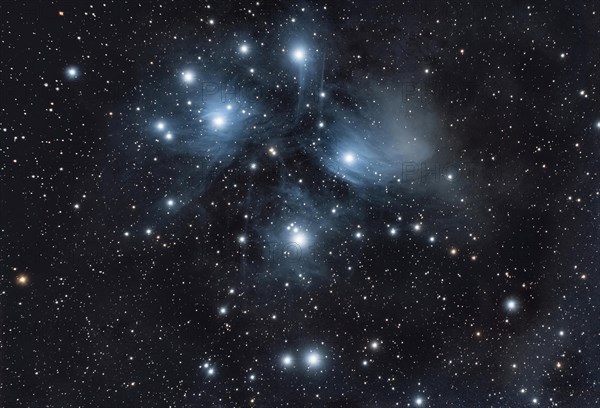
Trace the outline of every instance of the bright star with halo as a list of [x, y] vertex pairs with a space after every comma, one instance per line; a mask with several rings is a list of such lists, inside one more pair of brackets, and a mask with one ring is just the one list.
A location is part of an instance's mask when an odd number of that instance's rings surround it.
[[74, 66], [71, 66], [67, 68], [65, 72], [66, 72], [66, 76], [70, 79], [75, 79], [79, 76], [79, 72], [78, 68]]
[[221, 128], [223, 127], [225, 123], [225, 119], [221, 116], [217, 116], [217, 117], [213, 119], [213, 123], [217, 128]]
[[346, 153], [343, 158], [344, 162], [349, 165], [353, 164], [355, 161], [355, 157], [353, 153]]
[[182, 72], [183, 79], [185, 83], [189, 83], [188, 84], [193, 82], [195, 78], [194, 73], [190, 71], [186, 71]]
[[300, 48], [297, 49], [292, 52], [292, 56], [295, 61], [299, 61], [299, 62], [304, 60], [306, 56], [306, 54], [304, 50]]
[[306, 360], [309, 365], [310, 366], [314, 366], [318, 365], [321, 359], [321, 357], [318, 353], [314, 352], [312, 352], [308, 354]]

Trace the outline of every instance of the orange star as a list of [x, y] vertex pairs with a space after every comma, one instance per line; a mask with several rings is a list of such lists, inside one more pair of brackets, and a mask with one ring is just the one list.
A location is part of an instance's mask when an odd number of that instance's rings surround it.
[[16, 284], [20, 286], [27, 286], [29, 282], [29, 277], [25, 274], [19, 274], [16, 278]]

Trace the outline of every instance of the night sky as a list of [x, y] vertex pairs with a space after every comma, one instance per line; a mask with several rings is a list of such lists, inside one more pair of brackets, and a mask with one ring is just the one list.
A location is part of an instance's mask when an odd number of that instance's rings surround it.
[[596, 1], [324, 1], [320, 2], [232, 1], [6, 1], [0, 5], [0, 205], [0, 407], [56, 408], [347, 407], [600, 407], [600, 3]]

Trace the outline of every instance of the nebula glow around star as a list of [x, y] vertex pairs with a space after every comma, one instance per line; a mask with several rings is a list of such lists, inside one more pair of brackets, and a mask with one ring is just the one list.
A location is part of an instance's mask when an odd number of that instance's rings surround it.
[[350, 152], [349, 153], [345, 153], [343, 156], [343, 159], [344, 163], [350, 166], [351, 165], [355, 162], [356, 158], [354, 154]]
[[309, 367], [317, 367], [319, 364], [321, 360], [321, 356], [317, 353], [316, 352], [312, 352], [307, 355], [306, 360]]
[[300, 48], [296, 48], [292, 53], [292, 56], [295, 61], [300, 62], [304, 61], [306, 57], [306, 53], [304, 49]]
[[221, 128], [225, 125], [225, 120], [223, 116], [217, 115], [213, 120], [214, 127]]
[[195, 76], [193, 72], [188, 70], [189, 71], [186, 71], [182, 72], [182, 76], [185, 83], [190, 84], [194, 82], [195, 78]]
[[[344, 115], [351, 119], [334, 123], [328, 133], [336, 136], [331, 138], [332, 143], [326, 147], [328, 156], [327, 165], [330, 171], [357, 187], [379, 185], [384, 186], [394, 184], [395, 180], [400, 179], [407, 170], [407, 164], [417, 164], [431, 159], [436, 146], [434, 138], [436, 121], [432, 118], [428, 119], [429, 114], [408, 123], [391, 116], [378, 117], [379, 124], [375, 126], [369, 125], [376, 113], [365, 112], [361, 117], [348, 112]], [[383, 97], [384, 110], [391, 110], [395, 106], [401, 106], [402, 102], [399, 98], [390, 95]], [[356, 127], [361, 123], [365, 123], [361, 128]]]
[[0, 407], [21, 407], [267, 407], [596, 407], [600, 382], [599, 259], [600, 50], [597, 2], [547, 0], [542, 2], [428, 1], [229, 2], [104, 0], [100, 2], [54, 1], [3, 2], [0, 48], [1, 224], [0, 324], [3, 370]]

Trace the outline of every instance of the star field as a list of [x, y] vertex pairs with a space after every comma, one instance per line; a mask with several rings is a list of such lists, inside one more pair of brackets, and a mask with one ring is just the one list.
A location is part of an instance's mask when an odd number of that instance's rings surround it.
[[169, 407], [594, 407], [600, 405], [600, 4], [593, 2], [437, 1], [262, 2], [222, 1], [75, 2], [54, 0], [3, 3], [0, 33], [0, 127], [1, 143], [0, 407]]

